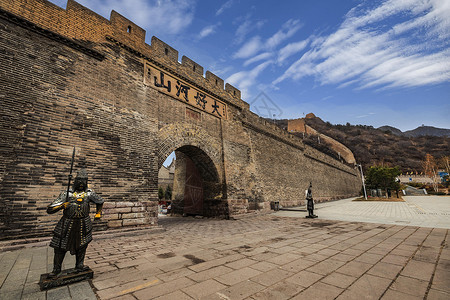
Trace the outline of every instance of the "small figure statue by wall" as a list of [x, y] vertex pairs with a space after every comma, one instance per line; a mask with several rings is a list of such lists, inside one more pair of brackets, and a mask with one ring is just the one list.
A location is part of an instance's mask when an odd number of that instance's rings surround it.
[[315, 213], [313, 212], [314, 208], [314, 200], [313, 200], [311, 188], [312, 188], [312, 183], [310, 182], [309, 188], [308, 188], [306, 196], [307, 204], [308, 217], [307, 215], [306, 218], [317, 218], [318, 216], [313, 214]]
[[[63, 209], [63, 215], [53, 231], [54, 235], [50, 243], [50, 247], [54, 248], [54, 252], [53, 269], [51, 273], [41, 275], [40, 285], [42, 290], [86, 279], [93, 278], [93, 272], [89, 267], [84, 266], [84, 262], [87, 246], [92, 240], [92, 222], [89, 215], [91, 202], [96, 204], [96, 214], [94, 219], [101, 218], [104, 200], [92, 190], [88, 188], [88, 178], [85, 168], [78, 172], [73, 184], [72, 189], [68, 189], [60, 194], [58, 198], [51, 203], [47, 208], [47, 213], [52, 214], [57, 212]], [[76, 259], [75, 268], [62, 271], [62, 263], [68, 250]], [[69, 187], [70, 183], [71, 174], [69, 175]]]

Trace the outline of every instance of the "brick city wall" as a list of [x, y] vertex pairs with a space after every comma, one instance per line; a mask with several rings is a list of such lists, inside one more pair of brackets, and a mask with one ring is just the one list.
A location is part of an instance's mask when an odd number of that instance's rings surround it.
[[[269, 201], [279, 201], [284, 205], [296, 205], [304, 202], [304, 191], [312, 180], [316, 199], [340, 198], [358, 194], [359, 184], [356, 171], [305, 145], [300, 140], [250, 112], [248, 104], [240, 99], [240, 91], [208, 71], [204, 74], [203, 67], [183, 55], [179, 64], [177, 51], [154, 36], [150, 45], [145, 43], [145, 31], [113, 10], [109, 21], [71, 0], [65, 10], [43, 0], [0, 0], [0, 129], [2, 138], [0, 144], [0, 238], [49, 235], [60, 215], [46, 215], [46, 206], [63, 190], [66, 183], [72, 149], [76, 147], [75, 171], [85, 166], [90, 176], [89, 185], [105, 199], [104, 218], [94, 226], [98, 229], [157, 224], [157, 204], [158, 170], [172, 150], [185, 154], [197, 165], [204, 179], [205, 194], [204, 215], [217, 216], [241, 214], [256, 209], [269, 209]], [[207, 95], [223, 108], [222, 115], [177, 99], [162, 88], [155, 88], [157, 77], [147, 72], [150, 65], [168, 76], [181, 80], [198, 93]]]

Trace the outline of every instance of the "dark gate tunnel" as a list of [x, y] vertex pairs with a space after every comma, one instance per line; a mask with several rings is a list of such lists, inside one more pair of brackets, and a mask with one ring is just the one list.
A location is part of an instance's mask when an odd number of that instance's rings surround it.
[[[175, 149], [175, 154], [176, 158], [172, 200], [171, 205], [171, 216], [196, 216], [229, 218], [228, 203], [226, 197], [226, 188], [221, 181], [216, 167], [213, 161], [203, 150], [198, 147], [190, 145], [185, 145]], [[170, 218], [164, 218], [164, 224], [170, 224]]]

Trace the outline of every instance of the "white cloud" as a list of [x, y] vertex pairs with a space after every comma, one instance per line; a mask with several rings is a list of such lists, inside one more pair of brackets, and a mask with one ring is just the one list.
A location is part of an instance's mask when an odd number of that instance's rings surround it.
[[265, 52], [256, 56], [245, 61], [243, 65], [246, 66], [247, 66], [253, 63], [270, 58], [273, 54], [270, 52]]
[[226, 2], [216, 11], [216, 16], [218, 16], [224, 12], [225, 10], [230, 8], [233, 4], [234, 0], [230, 0]]
[[359, 88], [380, 87], [378, 88], [409, 87], [441, 83], [450, 80], [450, 52], [449, 48], [450, 26], [450, 0], [389, 0], [372, 9], [366, 9], [362, 4], [349, 12], [338, 30], [327, 36], [311, 38], [310, 49], [298, 60], [287, 69], [283, 75], [272, 82], [276, 84], [289, 78], [297, 80], [307, 76], [312, 76], [322, 84], [337, 84], [341, 86], [355, 85]]
[[[272, 51], [279, 45], [287, 39], [293, 36], [302, 26], [299, 20], [293, 20], [291, 19], [284, 23], [281, 28], [273, 35], [265, 41], [262, 41], [260, 36], [255, 36], [243, 45], [233, 56], [235, 58], [248, 58], [256, 54], [261, 51], [267, 50]], [[250, 23], [249, 19], [238, 28], [238, 32], [241, 28], [241, 34], [247, 33], [245, 32], [249, 30]]]
[[220, 24], [219, 22], [218, 24], [212, 25], [207, 26], [202, 29], [198, 36], [198, 39], [201, 39], [206, 37], [214, 33], [215, 33], [216, 29]]
[[235, 58], [249, 58], [249, 57], [254, 55], [261, 50], [263, 45], [259, 36], [255, 36], [250, 40], [243, 45], [233, 56]]
[[163, 1], [157, 0], [99, 0], [95, 1], [87, 0], [76, 0], [81, 4], [89, 8], [99, 14], [109, 19], [111, 10], [114, 10], [123, 15], [141, 27], [149, 31], [151, 35], [168, 34], [175, 34], [179, 33], [190, 25], [193, 19], [195, 7], [197, 0], [167, 0]]
[[282, 28], [278, 31], [266, 41], [266, 47], [270, 49], [276, 47], [281, 43], [287, 39], [293, 36], [302, 26], [302, 24], [300, 24], [299, 20], [294, 20], [290, 19], [285, 23], [283, 24]]
[[278, 63], [282, 63], [283, 62], [289, 57], [299, 52], [304, 49], [305, 49], [309, 42], [309, 39], [298, 42], [291, 43], [285, 46], [281, 49], [279, 51], [278, 59]]
[[225, 81], [236, 87], [240, 89], [242, 94], [242, 98], [250, 98], [249, 90], [256, 84], [256, 79], [267, 67], [273, 63], [272, 61], [267, 61], [260, 64], [251, 70], [249, 71], [242, 71], [235, 73], [228, 77]]
[[250, 16], [245, 16], [245, 21], [240, 24], [237, 29], [235, 33], [235, 39], [234, 43], [237, 44], [241, 44], [249, 33], [254, 30], [262, 28], [262, 27], [265, 23], [266, 22], [261, 20], [254, 22], [250, 20]]

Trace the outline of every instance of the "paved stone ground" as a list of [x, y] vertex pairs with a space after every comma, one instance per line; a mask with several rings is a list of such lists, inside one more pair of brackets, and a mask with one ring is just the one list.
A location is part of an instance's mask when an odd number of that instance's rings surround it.
[[[386, 202], [370, 201], [366, 202], [356, 201], [351, 201], [356, 198], [316, 204], [315, 207], [315, 213], [322, 219], [363, 222], [370, 222], [388, 224], [407, 225], [423, 227], [442, 228], [450, 229], [450, 196], [403, 196], [405, 202]], [[276, 215], [291, 217], [298, 217], [300, 213], [292, 211], [280, 211]]]
[[[163, 232], [147, 231], [132, 232], [127, 236], [119, 236], [106, 239], [96, 238], [88, 248], [87, 264], [95, 271], [95, 277], [91, 284], [84, 282], [40, 293], [37, 284], [40, 275], [51, 268], [52, 251], [47, 247], [34, 247], [0, 253], [0, 299], [117, 299], [397, 299], [450, 299], [450, 250], [448, 246], [448, 229], [319, 219], [311, 220], [303, 218], [305, 212], [295, 212], [298, 217], [281, 216], [277, 214], [259, 215], [230, 221], [224, 220], [184, 218], [162, 218], [160, 224], [167, 229]], [[70, 268], [74, 262], [71, 256], [65, 265]], [[319, 208], [317, 214], [323, 213], [326, 208]]]

